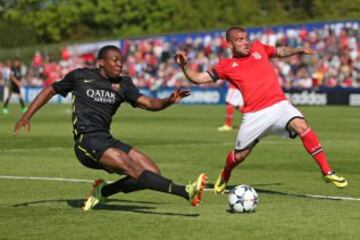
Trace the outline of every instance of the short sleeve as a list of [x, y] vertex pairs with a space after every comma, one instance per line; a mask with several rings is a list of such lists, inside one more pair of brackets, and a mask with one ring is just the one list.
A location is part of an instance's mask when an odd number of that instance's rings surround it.
[[74, 87], [75, 77], [75, 71], [72, 71], [69, 73], [61, 80], [52, 84], [54, 91], [64, 97], [66, 97], [67, 94], [72, 91]]
[[141, 94], [139, 90], [133, 83], [131, 78], [130, 77], [126, 77], [124, 82], [125, 88], [124, 97], [125, 95], [125, 100], [130, 103], [133, 107], [135, 106], [138, 99], [139, 98], [144, 95], [142, 94]]
[[214, 65], [208, 72], [208, 73], [214, 82], [220, 79], [225, 79], [224, 72], [224, 70], [223, 65], [221, 60], [220, 62]]
[[272, 58], [276, 56], [276, 48], [269, 45], [261, 44], [266, 53], [268, 57], [268, 58]]

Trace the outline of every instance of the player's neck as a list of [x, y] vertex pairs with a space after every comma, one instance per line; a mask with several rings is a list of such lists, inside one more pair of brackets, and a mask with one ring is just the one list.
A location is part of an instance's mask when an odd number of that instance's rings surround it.
[[249, 56], [251, 54], [245, 54], [247, 55], [240, 53], [233, 53], [233, 58], [244, 58]]
[[110, 77], [108, 76], [103, 68], [99, 68], [99, 75], [104, 78], [108, 80], [110, 80]]

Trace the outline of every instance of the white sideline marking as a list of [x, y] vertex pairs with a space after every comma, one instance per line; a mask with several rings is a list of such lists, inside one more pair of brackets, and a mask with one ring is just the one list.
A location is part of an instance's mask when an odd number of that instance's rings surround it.
[[63, 147], [50, 147], [46, 148], [22, 148], [6, 149], [0, 149], [0, 153], [13, 152], [31, 151], [60, 151], [64, 149]]
[[[201, 143], [197, 143], [177, 144], [164, 144], [144, 145], [141, 144], [133, 145], [135, 147], [138, 145], [144, 147], [156, 148], [165, 147], [189, 147], [210, 146], [215, 145], [217, 146], [222, 145], [220, 146], [227, 145], [233, 145], [235, 144], [235, 140], [233, 141], [225, 142]], [[49, 148], [43, 147], [45, 148], [24, 148], [4, 149], [0, 149], [0, 153], [12, 152], [33, 151], [61, 151], [65, 149], [71, 149], [74, 147], [47, 147]], [[261, 142], [262, 145], [267, 144], [283, 144], [281, 145], [293, 143], [291, 142], [293, 141], [265, 141]]]
[[[50, 181], [59, 181], [68, 182], [89, 183], [93, 183], [94, 181], [95, 180], [83, 179], [62, 178], [54, 177], [39, 177], [19, 176], [1, 176], [0, 174], [0, 179], [17, 180], [29, 180]], [[294, 193], [288, 193], [278, 192], [278, 194], [299, 197], [303, 197], [320, 199], [337, 200], [358, 201], [360, 201], [360, 198], [348, 197], [329, 196], [321, 195], [304, 194]], [[213, 189], [211, 188], [205, 188], [204, 191], [213, 191]], [[230, 192], [228, 191], [230, 190], [225, 190], [226, 193]], [[111, 183], [111, 180], [106, 182]], [[272, 193], [276, 195], [277, 192]], [[261, 190], [258, 191], [261, 193]]]
[[56, 181], [73, 182], [77, 182], [90, 183], [94, 182], [94, 180], [82, 179], [61, 178], [55, 177], [38, 177], [20, 176], [0, 176], [0, 179], [20, 180], [34, 180], [51, 181]]
[[[304, 194], [300, 193], [291, 193], [279, 192], [262, 190], [258, 190], [259, 193], [266, 193], [284, 195], [296, 197], [314, 198], [319, 199], [338, 200], [359, 201], [360, 201], [360, 198], [348, 197], [331, 196], [321, 195]], [[214, 191], [214, 189], [210, 188], [205, 188], [204, 191]], [[225, 190], [225, 193], [229, 193], [230, 192], [229, 190]]]

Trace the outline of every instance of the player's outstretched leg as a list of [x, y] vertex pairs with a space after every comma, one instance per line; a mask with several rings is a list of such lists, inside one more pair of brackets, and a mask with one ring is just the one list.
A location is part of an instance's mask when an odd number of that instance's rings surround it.
[[[191, 205], [198, 206], [201, 200], [203, 191], [205, 187], [207, 180], [207, 175], [204, 173], [200, 174], [196, 181], [185, 186], [176, 184], [169, 180], [161, 176], [154, 173], [145, 170], [138, 180], [132, 180], [136, 183], [129, 184], [125, 184], [129, 178], [127, 177], [116, 182], [111, 184], [106, 184], [105, 180], [97, 179], [93, 185], [93, 189], [89, 196], [84, 203], [83, 210], [87, 211], [93, 208], [98, 204], [104, 202], [107, 197], [120, 191], [125, 192], [131, 192], [144, 189], [149, 189], [159, 191], [176, 195], [184, 198], [189, 201]], [[122, 186], [119, 190], [119, 184]]]
[[331, 171], [326, 175], [324, 175], [324, 178], [325, 182], [334, 184], [336, 187], [341, 188], [345, 188], [348, 184], [347, 180], [343, 177], [338, 175], [336, 175], [335, 171]]
[[198, 206], [201, 200], [203, 191], [206, 185], [207, 181], [207, 176], [205, 173], [201, 173], [203, 174], [200, 174], [196, 181], [187, 185], [185, 189], [189, 196], [189, 201], [192, 206]]
[[104, 202], [106, 198], [102, 196], [101, 192], [102, 188], [106, 185], [106, 182], [105, 181], [101, 179], [98, 179], [94, 182], [92, 191], [87, 199], [86, 199], [82, 208], [85, 211], [87, 211], [91, 209], [97, 205], [98, 204]]
[[332, 183], [337, 187], [340, 188], [345, 188], [348, 184], [347, 180], [343, 177], [335, 174], [335, 171], [332, 170], [327, 160], [326, 154], [325, 153], [315, 133], [309, 128], [308, 127], [305, 131], [300, 134], [300, 137], [306, 150], [314, 159], [319, 166], [321, 170], [324, 177], [325, 182]]

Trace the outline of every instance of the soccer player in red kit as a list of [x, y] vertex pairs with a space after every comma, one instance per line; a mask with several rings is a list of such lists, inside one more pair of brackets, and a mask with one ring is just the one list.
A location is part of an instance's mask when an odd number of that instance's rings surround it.
[[243, 104], [243, 98], [240, 91], [233, 85], [230, 82], [228, 85], [228, 89], [225, 100], [226, 104], [226, 113], [225, 124], [219, 127], [218, 126], [218, 131], [232, 131], [233, 129], [232, 123], [233, 121], [233, 117], [235, 109], [239, 110], [241, 112]]
[[188, 59], [187, 52], [183, 51], [179, 51], [175, 56], [175, 60], [180, 66], [185, 75], [192, 83], [199, 84], [212, 82], [221, 79], [225, 79], [238, 88], [241, 92], [244, 99], [244, 105], [242, 109], [243, 117], [236, 141], [235, 149], [228, 153], [224, 166], [214, 186], [215, 193], [223, 193], [230, 178], [231, 172], [237, 165], [245, 160], [260, 139], [268, 135], [276, 135], [293, 138], [299, 135], [307, 152], [311, 155], [319, 166], [323, 175], [325, 181], [333, 183], [337, 188], [345, 188], [348, 184], [346, 179], [336, 174], [330, 166], [324, 151], [315, 133], [309, 126], [301, 112], [297, 109], [287, 100], [278, 80], [276, 73], [270, 63], [269, 59], [276, 57], [280, 58], [303, 54], [314, 54], [315, 52], [309, 48], [274, 47], [265, 45], [258, 41], [250, 42], [246, 30], [240, 27], [230, 27], [226, 33], [226, 39], [233, 55], [230, 59], [222, 59], [210, 70], [206, 72], [198, 72], [193, 70], [188, 67]]

